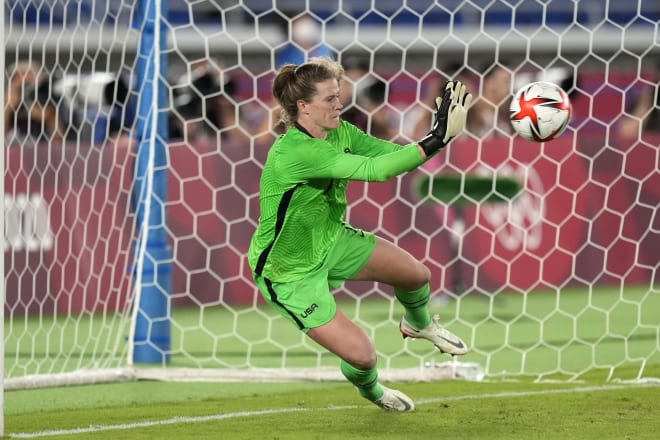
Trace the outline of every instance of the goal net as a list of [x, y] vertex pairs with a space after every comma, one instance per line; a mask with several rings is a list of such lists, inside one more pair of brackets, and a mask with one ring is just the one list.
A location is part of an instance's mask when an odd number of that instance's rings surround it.
[[[348, 282], [333, 292], [340, 307], [374, 339], [385, 380], [434, 380], [440, 378], [519, 378], [571, 380], [594, 374], [607, 380], [645, 380], [657, 375], [660, 356], [658, 265], [660, 244], [659, 97], [658, 2], [548, 0], [496, 1], [192, 1], [18, 0], [4, 3], [4, 126], [0, 134], [4, 147], [4, 327], [5, 389], [143, 378], [186, 380], [338, 380], [338, 360], [302, 334], [266, 305], [253, 283], [245, 254], [258, 217], [258, 179], [269, 147], [279, 132], [270, 86], [279, 65], [320, 54], [342, 61], [347, 76], [343, 86], [344, 117], [371, 134], [404, 144], [421, 138], [430, 127], [432, 101], [446, 78], [461, 78], [474, 95], [466, 131], [424, 167], [385, 183], [349, 185], [349, 221], [401, 245], [433, 271], [431, 310], [470, 345], [470, 352], [458, 362], [431, 350], [429, 345], [401, 339], [397, 325], [403, 310], [387, 285]], [[571, 98], [572, 118], [566, 133], [549, 143], [532, 143], [513, 134], [508, 118], [509, 100], [520, 86], [539, 79], [559, 84]]]

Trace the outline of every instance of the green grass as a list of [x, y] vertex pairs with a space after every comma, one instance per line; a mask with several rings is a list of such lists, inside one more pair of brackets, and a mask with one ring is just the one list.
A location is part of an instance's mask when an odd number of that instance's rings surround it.
[[[417, 411], [411, 414], [387, 414], [360, 398], [348, 383], [172, 383], [144, 381], [47, 389], [11, 391], [5, 393], [5, 433], [38, 438], [114, 439], [227, 439], [350, 439], [479, 438], [498, 439], [609, 438], [632, 439], [656, 438], [655, 426], [660, 409], [660, 333], [656, 311], [660, 310], [660, 292], [656, 288], [627, 286], [623, 288], [574, 289], [531, 293], [469, 294], [438, 308], [443, 321], [470, 344], [471, 352], [461, 360], [481, 363], [489, 374], [485, 382], [444, 381], [395, 385], [417, 401]], [[278, 366], [284, 351], [286, 367], [311, 367], [319, 360], [322, 366], [338, 367], [338, 360], [313, 344], [268, 307], [227, 309], [221, 307], [174, 309], [171, 367]], [[92, 362], [90, 347], [99, 355], [113, 350], [113, 329], [123, 328], [115, 317], [91, 316], [77, 322], [41, 317], [23, 322], [6, 322], [6, 369], [15, 375], [84, 367]], [[449, 358], [433, 352], [424, 341], [402, 341], [396, 325], [401, 313], [400, 306], [386, 299], [339, 300], [340, 307], [370, 331], [379, 352], [380, 367], [411, 367], [426, 361], [443, 361]], [[89, 341], [84, 335], [93, 328], [96, 336]], [[56, 436], [52, 430], [66, 431]]]
[[[364, 400], [346, 383], [241, 384], [233, 383], [181, 383], [139, 382], [10, 392], [6, 394], [6, 436], [32, 433], [33, 438], [76, 439], [294, 439], [394, 439], [429, 438], [510, 439], [647, 439], [656, 438], [657, 416], [660, 412], [660, 386], [602, 384], [599, 380], [578, 383], [538, 383], [523, 381], [406, 383], [396, 386], [417, 400], [415, 413], [398, 414], [386, 413]], [[46, 435], [55, 430], [66, 431], [58, 435]]]

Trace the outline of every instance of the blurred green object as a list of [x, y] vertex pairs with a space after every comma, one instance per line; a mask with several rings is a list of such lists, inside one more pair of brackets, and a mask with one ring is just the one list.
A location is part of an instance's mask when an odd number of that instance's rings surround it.
[[[458, 236], [462, 235], [464, 219], [464, 208], [482, 203], [503, 203], [514, 199], [521, 191], [521, 184], [513, 178], [504, 176], [449, 173], [440, 173], [433, 176], [421, 175], [413, 182], [413, 192], [423, 202], [436, 204], [441, 203], [451, 207], [454, 214], [453, 220], [449, 226]], [[456, 258], [454, 263], [449, 266], [448, 270], [453, 274], [451, 289], [454, 294], [466, 293], [468, 286], [464, 280], [469, 279], [472, 275], [466, 271], [457, 241], [453, 240], [449, 242], [451, 250]]]
[[422, 200], [427, 202], [444, 203], [452, 206], [461, 207], [469, 204], [503, 202], [511, 200], [520, 193], [522, 188], [519, 182], [513, 178], [504, 176], [481, 176], [472, 174], [466, 175], [447, 173], [433, 176], [422, 175], [413, 183], [414, 193]]

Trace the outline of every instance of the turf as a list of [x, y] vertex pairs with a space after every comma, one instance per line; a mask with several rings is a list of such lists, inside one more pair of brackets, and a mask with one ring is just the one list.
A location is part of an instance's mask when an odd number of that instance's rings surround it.
[[[418, 410], [409, 414], [388, 414], [360, 398], [348, 383], [175, 383], [147, 381], [4, 392], [5, 433], [11, 438], [134, 439], [416, 439], [421, 438], [522, 439], [608, 438], [629, 439], [654, 438], [660, 407], [660, 359], [657, 312], [660, 308], [660, 290], [628, 286], [624, 288], [572, 289], [524, 294], [465, 295], [440, 307], [441, 319], [469, 343], [471, 351], [462, 360], [480, 363], [488, 372], [485, 382], [448, 381], [393, 384], [416, 400]], [[174, 319], [172, 367], [197, 367], [244, 366], [248, 355], [251, 366], [278, 366], [284, 350], [286, 367], [321, 365], [338, 367], [337, 359], [309, 343], [268, 308], [226, 310], [220, 307], [204, 309], [174, 309]], [[75, 367], [94, 360], [82, 355], [80, 335], [95, 324], [94, 317], [69, 324], [42, 317], [26, 323], [26, 338], [6, 327], [7, 347], [6, 369], [30, 374], [44, 368], [54, 372], [68, 362]], [[402, 341], [395, 324], [401, 312], [388, 299], [371, 299], [339, 300], [340, 307], [351, 316], [359, 316], [358, 323], [372, 330], [381, 366], [406, 367], [425, 361], [441, 361], [449, 359], [432, 351], [424, 341]], [[61, 330], [42, 339], [43, 328]], [[196, 333], [201, 318], [208, 329]], [[241, 338], [231, 335], [234, 326]]]
[[[6, 394], [6, 431], [9, 438], [108, 439], [389, 439], [432, 438], [509, 439], [561, 439], [570, 438], [593, 439], [615, 438], [646, 439], [656, 438], [657, 416], [660, 412], [660, 384], [638, 385], [610, 384], [587, 380], [579, 383], [538, 383], [524, 381], [405, 383], [396, 386], [416, 399], [417, 409], [412, 414], [386, 413], [358, 397], [357, 393], [345, 383], [242, 384], [138, 382], [10, 392]], [[55, 430], [67, 431], [55, 436]]]

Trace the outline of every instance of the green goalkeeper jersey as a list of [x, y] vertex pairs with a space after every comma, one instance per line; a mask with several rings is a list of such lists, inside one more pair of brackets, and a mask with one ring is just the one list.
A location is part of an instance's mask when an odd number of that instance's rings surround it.
[[260, 216], [258, 226], [251, 240], [248, 255], [249, 264], [254, 273], [275, 282], [286, 282], [298, 280], [319, 266], [326, 256], [340, 229], [344, 227], [344, 218], [347, 204], [346, 193], [348, 181], [384, 181], [417, 167], [424, 161], [417, 149], [417, 144], [402, 146], [369, 136], [353, 125], [342, 120], [337, 128], [329, 131], [326, 140], [314, 138], [299, 126], [289, 128], [286, 133], [278, 138], [270, 149], [260, 180]]

